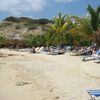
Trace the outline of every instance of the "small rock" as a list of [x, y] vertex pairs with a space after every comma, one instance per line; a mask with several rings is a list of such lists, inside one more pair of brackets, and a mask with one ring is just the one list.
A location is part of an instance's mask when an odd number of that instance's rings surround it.
[[59, 99], [61, 97], [57, 96], [56, 95], [55, 99]]
[[50, 93], [51, 92], [54, 90], [50, 89]]

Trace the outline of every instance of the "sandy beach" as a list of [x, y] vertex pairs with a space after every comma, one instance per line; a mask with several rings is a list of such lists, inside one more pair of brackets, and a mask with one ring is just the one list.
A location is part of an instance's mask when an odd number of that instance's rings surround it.
[[67, 53], [63, 55], [47, 55], [43, 53], [44, 54], [31, 54], [27, 52], [21, 52], [5, 49], [0, 49], [0, 100], [89, 100], [90, 98], [86, 90], [91, 89], [100, 89], [100, 64], [94, 63], [94, 61], [92, 61], [82, 62], [81, 57], [79, 56], [70, 56], [70, 53]]

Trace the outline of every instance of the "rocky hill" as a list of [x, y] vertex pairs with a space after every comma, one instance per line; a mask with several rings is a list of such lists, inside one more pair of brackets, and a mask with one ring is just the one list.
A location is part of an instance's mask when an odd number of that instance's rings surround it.
[[43, 34], [47, 29], [48, 31], [49, 26], [48, 28], [48, 24], [52, 23], [52, 21], [44, 18], [40, 19], [35, 19], [24, 17], [17, 18], [12, 16], [5, 18], [4, 20], [0, 22], [0, 34], [2, 34], [8, 37], [16, 35], [21, 37], [21, 36], [29, 34], [36, 34], [34, 35], [39, 34]]

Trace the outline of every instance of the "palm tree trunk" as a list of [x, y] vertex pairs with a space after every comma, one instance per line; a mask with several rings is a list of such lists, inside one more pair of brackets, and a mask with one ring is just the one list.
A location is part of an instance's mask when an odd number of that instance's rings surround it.
[[61, 34], [60, 39], [60, 45], [62, 49], [63, 39], [63, 34], [61, 32], [60, 36]]
[[95, 36], [96, 40], [95, 40], [97, 44], [97, 48], [98, 47], [100, 46], [100, 30], [98, 30], [95, 34]]

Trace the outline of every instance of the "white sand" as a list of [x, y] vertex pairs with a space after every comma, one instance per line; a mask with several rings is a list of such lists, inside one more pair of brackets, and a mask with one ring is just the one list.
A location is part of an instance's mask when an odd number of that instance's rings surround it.
[[43, 54], [31, 54], [24, 52], [11, 51], [6, 49], [0, 49], [0, 53], [7, 54], [14, 54], [16, 55], [0, 57], [0, 100], [89, 100], [90, 98], [86, 91], [86, 90], [91, 89], [100, 89], [100, 64], [97, 64], [93, 62], [95, 61], [82, 62], [80, 57], [74, 56], [70, 56], [69, 53], [67, 53], [63, 55], [57, 55], [55, 56]]

